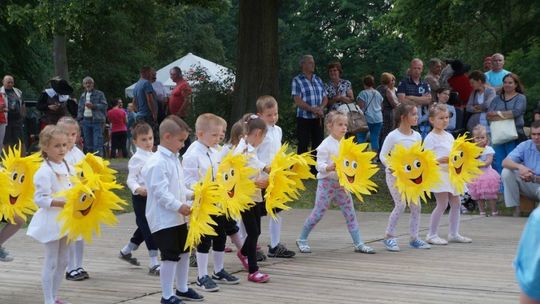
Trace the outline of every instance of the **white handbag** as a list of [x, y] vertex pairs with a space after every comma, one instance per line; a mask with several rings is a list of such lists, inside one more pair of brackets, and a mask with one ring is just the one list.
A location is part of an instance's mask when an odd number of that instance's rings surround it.
[[492, 121], [490, 125], [491, 135], [491, 140], [493, 145], [503, 144], [514, 140], [518, 139], [518, 134], [515, 125], [514, 119], [504, 119], [506, 120]]

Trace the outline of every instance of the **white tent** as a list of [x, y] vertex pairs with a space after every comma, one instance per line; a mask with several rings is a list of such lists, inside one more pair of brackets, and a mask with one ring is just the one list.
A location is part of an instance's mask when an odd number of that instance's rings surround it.
[[[165, 66], [158, 70], [157, 69], [156, 76], [157, 80], [163, 83], [168, 95], [169, 95], [176, 84], [170, 79], [169, 72], [171, 68], [177, 66], [181, 69], [185, 79], [192, 85], [197, 82], [193, 74], [198, 69], [202, 69], [208, 75], [209, 81], [222, 81], [230, 77], [234, 77], [232, 71], [225, 67], [205, 59], [192, 54], [193, 53], [188, 53], [188, 54]], [[134, 83], [124, 90], [127, 97], [133, 98], [133, 90], [136, 84]]]

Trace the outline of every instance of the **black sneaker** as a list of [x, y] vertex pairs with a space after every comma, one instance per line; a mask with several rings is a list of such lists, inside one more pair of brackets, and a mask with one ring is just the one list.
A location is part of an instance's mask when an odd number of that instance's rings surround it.
[[204, 290], [202, 291], [214, 292], [219, 290], [219, 286], [207, 275], [206, 275], [202, 278], [197, 278], [196, 285], [199, 289]]
[[84, 279], [89, 279], [90, 277], [87, 271], [86, 271], [81, 267], [75, 270], [80, 273], [82, 276], [83, 274]]
[[182, 300], [189, 301], [197, 301], [195, 302], [203, 301], [204, 297], [196, 292], [194, 289], [190, 288], [189, 287], [187, 292], [181, 292], [177, 290], [176, 291], [176, 297], [177, 297]]
[[196, 254], [194, 253], [192, 253], [189, 258], [189, 266], [192, 267], [197, 267], [197, 263]]
[[271, 249], [270, 245], [268, 246], [269, 250], [268, 251], [268, 255], [269, 257], [278, 258], [291, 258], [295, 256], [295, 252], [287, 249], [283, 244], [279, 243], [276, 247], [272, 248]]
[[131, 253], [127, 254], [122, 253], [122, 251], [120, 251], [119, 256], [120, 259], [125, 261], [131, 264], [131, 265], [140, 266], [140, 264], [136, 258], [132, 257], [132, 255]]
[[217, 273], [213, 273], [212, 278], [213, 280], [218, 281], [219, 284], [225, 284], [234, 285], [239, 283], [240, 279], [230, 274], [226, 271], [223, 269]]
[[163, 304], [182, 304], [183, 302], [178, 298], [174, 296], [172, 296], [168, 299], [164, 299], [162, 296], [160, 303]]
[[66, 280], [75, 281], [81, 281], [85, 279], [84, 275], [76, 270], [72, 270], [68, 272], [66, 272], [65, 276]]
[[256, 257], [258, 262], [262, 262], [267, 260], [267, 257], [262, 250], [257, 250], [256, 253]]

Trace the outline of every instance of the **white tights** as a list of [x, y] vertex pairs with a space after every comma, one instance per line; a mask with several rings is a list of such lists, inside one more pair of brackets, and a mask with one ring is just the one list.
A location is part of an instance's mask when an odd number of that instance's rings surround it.
[[69, 272], [75, 270], [79, 268], [82, 268], [83, 254], [84, 248], [84, 241], [82, 240], [76, 240], [78, 241], [71, 242], [68, 247], [68, 265], [67, 272]]
[[57, 294], [64, 275], [64, 272], [67, 266], [68, 251], [68, 247], [66, 243], [66, 236], [58, 240], [45, 243], [45, 253], [44, 264], [42, 274], [42, 284], [45, 304], [54, 304], [56, 299]]
[[441, 193], [434, 193], [436, 200], [437, 205], [431, 214], [429, 230], [427, 237], [428, 239], [434, 237], [438, 236], [438, 230], [441, 218], [447, 207], [450, 203], [449, 220], [449, 235], [454, 236], [458, 235], [459, 228], [460, 214], [460, 197], [453, 195], [448, 192], [443, 192]]

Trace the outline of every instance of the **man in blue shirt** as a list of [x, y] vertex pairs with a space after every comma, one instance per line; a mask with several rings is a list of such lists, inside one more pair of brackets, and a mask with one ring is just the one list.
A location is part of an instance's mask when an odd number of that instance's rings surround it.
[[531, 139], [521, 143], [503, 160], [502, 164], [504, 168], [501, 175], [505, 191], [504, 192], [505, 203], [507, 207], [515, 207], [514, 215], [519, 217], [520, 211], [520, 194], [524, 195], [536, 201], [540, 201], [540, 121], [534, 121], [531, 125]]
[[537, 232], [540, 230], [540, 208], [536, 208], [531, 214], [525, 227], [520, 241], [514, 263], [516, 278], [521, 290], [520, 303], [525, 304], [534, 304], [540, 303], [540, 246], [540, 233]]
[[319, 146], [323, 139], [324, 133], [324, 125], [323, 120], [324, 114], [323, 110], [326, 106], [328, 101], [323, 82], [318, 76], [314, 74], [315, 68], [315, 62], [312, 55], [304, 55], [300, 62], [302, 73], [296, 76], [292, 81], [292, 96], [297, 107], [297, 130], [298, 146], [297, 150], [298, 154], [307, 152], [311, 141], [311, 149], [314, 150]]
[[159, 140], [157, 118], [158, 113], [157, 106], [157, 102], [154, 98], [154, 90], [150, 81], [151, 77], [152, 69], [151, 67], [146, 66], [141, 68], [140, 73], [140, 77], [135, 86], [133, 92], [133, 104], [135, 105], [137, 113], [137, 120], [142, 120], [148, 123], [154, 131], [154, 141], [157, 146]]
[[501, 88], [503, 84], [503, 77], [510, 73], [508, 70], [503, 69], [505, 61], [503, 55], [499, 53], [494, 53], [491, 58], [492, 66], [491, 70], [485, 73], [486, 78], [486, 82], [497, 90]]

